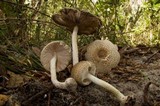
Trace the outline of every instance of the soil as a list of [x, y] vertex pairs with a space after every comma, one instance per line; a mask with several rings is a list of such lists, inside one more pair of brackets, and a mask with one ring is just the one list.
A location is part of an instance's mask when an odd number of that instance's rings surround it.
[[[134, 97], [135, 105], [133, 106], [160, 106], [160, 53], [159, 49], [155, 48], [150, 48], [142, 46], [135, 47], [137, 48], [126, 47], [120, 48], [121, 60], [118, 66], [110, 71], [109, 73], [104, 75], [100, 74], [96, 76], [108, 82], [120, 90], [123, 94], [128, 95]], [[64, 90], [59, 89], [54, 87], [51, 82], [46, 72], [32, 71], [28, 72], [32, 75], [32, 78], [23, 82], [24, 83], [18, 86], [6, 87], [0, 87], [0, 94], [9, 95], [9, 98], [5, 104], [5, 106], [20, 106], [20, 104], [24, 106], [119, 106], [119, 104], [113, 96], [102, 88], [92, 83], [87, 86], [78, 86], [76, 92], [71, 92]], [[67, 67], [66, 72], [62, 72], [58, 74], [58, 79], [63, 80], [70, 75]]]

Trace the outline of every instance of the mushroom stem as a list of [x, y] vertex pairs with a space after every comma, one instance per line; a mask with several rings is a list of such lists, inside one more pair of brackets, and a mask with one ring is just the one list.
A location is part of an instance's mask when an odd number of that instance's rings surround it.
[[124, 96], [120, 91], [110, 84], [109, 83], [102, 80], [96, 77], [91, 74], [88, 74], [87, 78], [93, 82], [94, 83], [104, 88], [109, 92], [110, 92], [116, 97], [119, 102], [120, 100], [121, 105], [124, 105], [126, 103], [128, 96]]
[[50, 68], [51, 76], [51, 80], [54, 85], [59, 88], [65, 89], [65, 84], [63, 81], [62, 83], [57, 80], [56, 69], [56, 59], [57, 61], [56, 56], [56, 52], [55, 55], [51, 60], [50, 65], [51, 70]]
[[56, 69], [56, 62], [57, 58], [56, 53], [55, 54], [51, 60], [50, 62], [50, 66], [51, 78], [52, 83], [56, 86], [55, 87], [68, 90], [75, 91], [77, 87], [77, 85], [76, 81], [72, 78], [68, 78], [64, 81], [66, 82], [60, 82], [57, 80]]
[[96, 72], [96, 66], [94, 65], [95, 64], [89, 61], [80, 61], [80, 62], [73, 66], [71, 73], [71, 76], [80, 84], [85, 86], [90, 84], [92, 82], [104, 88], [109, 92], [116, 97], [116, 98], [120, 103], [121, 106], [128, 105], [126, 106], [130, 106], [134, 105], [134, 101], [132, 97], [123, 95], [120, 91], [110, 84], [109, 83], [102, 80], [94, 76]]
[[77, 39], [78, 27], [79, 26], [75, 26], [73, 30], [72, 37], [72, 51], [73, 61], [73, 65], [74, 65], [79, 62], [78, 53]]

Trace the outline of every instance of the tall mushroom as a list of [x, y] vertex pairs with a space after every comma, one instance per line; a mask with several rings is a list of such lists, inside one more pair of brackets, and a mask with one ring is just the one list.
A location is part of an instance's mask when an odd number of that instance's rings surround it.
[[106, 73], [112, 69], [113, 68], [117, 66], [120, 60], [120, 55], [118, 51], [118, 47], [108, 40], [95, 40], [95, 41], [89, 44], [87, 48], [87, 50], [85, 54], [86, 61], [87, 60], [92, 62], [96, 65], [97, 71], [97, 72], [102, 73]]
[[96, 66], [94, 65], [95, 64], [89, 61], [82, 61], [73, 66], [71, 73], [71, 76], [80, 84], [84, 86], [88, 85], [92, 82], [104, 88], [109, 92], [114, 95], [119, 102], [120, 102], [121, 106], [124, 106], [126, 104], [131, 104], [127, 106], [132, 106], [133, 99], [129, 96], [127, 96], [123, 95], [120, 91], [110, 84], [94, 76], [96, 71]]
[[97, 32], [101, 25], [102, 24], [100, 19], [97, 17], [93, 15], [88, 12], [78, 10], [74, 9], [65, 8], [61, 10], [60, 10], [59, 14], [56, 14], [52, 16], [52, 18], [54, 21], [56, 23], [67, 28], [70, 31], [72, 31], [72, 51], [73, 61], [73, 65], [74, 65], [79, 62], [78, 55], [77, 37], [77, 34], [85, 34], [87, 35], [92, 34], [96, 32]]
[[51, 80], [54, 85], [58, 88], [70, 90], [74, 91], [76, 89], [77, 85], [76, 81], [72, 78], [68, 78], [64, 81], [66, 82], [59, 82], [57, 79], [56, 71], [57, 72], [59, 72], [65, 69], [69, 63], [71, 59], [71, 51], [68, 45], [67, 45], [62, 41], [55, 41], [51, 42], [45, 46], [41, 52], [40, 59], [41, 62], [45, 69], [49, 71], [50, 69], [51, 76]]

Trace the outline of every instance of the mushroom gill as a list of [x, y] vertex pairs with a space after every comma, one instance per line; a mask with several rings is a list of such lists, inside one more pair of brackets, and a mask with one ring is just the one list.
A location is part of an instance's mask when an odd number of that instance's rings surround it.
[[113, 44], [113, 43], [108, 40], [95, 40], [95, 41], [88, 45], [87, 49], [87, 53], [86, 51], [85, 56], [86, 60], [91, 61], [96, 65], [97, 71], [98, 72], [102, 73], [106, 73], [112, 69], [113, 68], [117, 66], [120, 60], [120, 54], [119, 54], [117, 46]]

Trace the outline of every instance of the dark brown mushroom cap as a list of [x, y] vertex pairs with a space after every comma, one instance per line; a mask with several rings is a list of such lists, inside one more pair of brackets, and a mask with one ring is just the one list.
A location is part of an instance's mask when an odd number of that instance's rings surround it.
[[70, 31], [72, 32], [75, 26], [78, 26], [78, 34], [85, 34], [87, 35], [92, 34], [98, 31], [102, 24], [101, 20], [98, 17], [93, 15], [88, 12], [77, 10], [75, 9], [65, 8], [61, 10], [60, 11], [59, 13], [52, 16], [53, 21], [58, 24], [65, 27]]
[[40, 59], [41, 62], [44, 68], [49, 71], [50, 69], [50, 61], [56, 53], [57, 60], [56, 65], [56, 70], [57, 72], [61, 71], [65, 69], [69, 63], [71, 59], [71, 50], [69, 46], [67, 45], [62, 41], [53, 41], [51, 42], [45, 46], [41, 52]]

